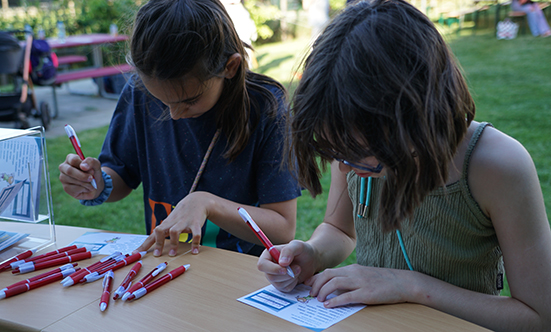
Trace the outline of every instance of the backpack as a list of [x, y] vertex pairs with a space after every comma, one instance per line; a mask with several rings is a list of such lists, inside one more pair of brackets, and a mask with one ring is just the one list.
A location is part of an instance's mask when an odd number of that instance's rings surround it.
[[30, 73], [33, 83], [40, 85], [49, 85], [53, 84], [56, 78], [57, 69], [57, 58], [54, 52], [53, 54], [47, 41], [38, 39], [39, 40], [33, 40], [30, 57], [31, 66], [30, 69]]

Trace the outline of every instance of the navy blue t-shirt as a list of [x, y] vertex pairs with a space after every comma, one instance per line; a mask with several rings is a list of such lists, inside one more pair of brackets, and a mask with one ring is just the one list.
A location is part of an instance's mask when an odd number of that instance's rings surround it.
[[[150, 234], [153, 228], [164, 220], [180, 200], [188, 194], [204, 156], [216, 130], [215, 121], [217, 106], [197, 118], [172, 120], [166, 116], [168, 111], [163, 104], [141, 88], [135, 87], [135, 77], [124, 87], [115, 110], [99, 159], [103, 166], [109, 167], [119, 174], [128, 186], [134, 189], [143, 184], [146, 232]], [[289, 171], [280, 169], [284, 133], [281, 119], [284, 105], [280, 102], [276, 118], [267, 117], [266, 103], [259, 92], [249, 91], [252, 106], [260, 107], [260, 118], [245, 148], [231, 164], [222, 156], [227, 146], [227, 137], [221, 133], [195, 191], [206, 191], [218, 196], [241, 204], [253, 206], [290, 200], [300, 196], [300, 189], [295, 179]], [[221, 229], [216, 238], [216, 247], [242, 252], [258, 254], [262, 248], [235, 237]], [[274, 93], [281, 94], [276, 87], [266, 86]], [[256, 114], [253, 110], [250, 115], [254, 119]]]

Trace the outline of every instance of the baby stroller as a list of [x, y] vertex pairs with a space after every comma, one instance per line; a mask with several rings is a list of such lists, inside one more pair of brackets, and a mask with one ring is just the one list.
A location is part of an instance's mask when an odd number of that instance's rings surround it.
[[[0, 121], [15, 121], [15, 128], [22, 129], [30, 128], [29, 118], [30, 116], [40, 119], [45, 130], [49, 127], [51, 119], [49, 105], [45, 102], [41, 102], [39, 106], [37, 104], [30, 72], [30, 57], [33, 38], [31, 33], [24, 31], [14, 31], [6, 32], [0, 31]], [[25, 43], [21, 43], [13, 34], [26, 34], [26, 39]]]

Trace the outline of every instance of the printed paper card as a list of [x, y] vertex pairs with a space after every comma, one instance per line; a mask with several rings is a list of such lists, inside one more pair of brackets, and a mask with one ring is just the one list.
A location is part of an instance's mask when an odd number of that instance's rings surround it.
[[109, 255], [115, 252], [120, 252], [124, 254], [130, 253], [142, 244], [147, 237], [146, 235], [127, 234], [117, 233], [93, 232], [87, 232], [75, 240], [69, 245], [81, 245], [86, 247], [90, 251], [99, 251], [98, 255]]
[[0, 141], [0, 214], [3, 218], [32, 222], [39, 222], [38, 214], [40, 197], [41, 175], [41, 168], [43, 160], [40, 138], [32, 137], [18, 137], [4, 141]]
[[[301, 284], [296, 286], [294, 290], [288, 293], [284, 293], [277, 290], [274, 286], [270, 285], [236, 300], [279, 317], [295, 324], [305, 327], [314, 331], [323, 331], [338, 322], [363, 309], [366, 305], [351, 305], [328, 309], [323, 306], [323, 303], [308, 295], [311, 287]], [[328, 298], [334, 297], [333, 293]]]

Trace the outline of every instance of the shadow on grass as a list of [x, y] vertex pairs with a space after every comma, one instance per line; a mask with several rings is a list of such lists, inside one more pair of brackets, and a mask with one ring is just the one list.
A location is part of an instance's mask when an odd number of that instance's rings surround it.
[[[279, 67], [284, 62], [295, 58], [294, 57], [293, 55], [288, 55], [286, 56], [280, 57], [275, 59], [270, 62], [267, 63], [259, 66], [255, 71], [258, 72], [262, 73], [270, 70], [271, 69]], [[257, 59], [260, 63], [261, 61], [267, 54], [261, 54]]]

